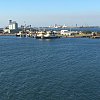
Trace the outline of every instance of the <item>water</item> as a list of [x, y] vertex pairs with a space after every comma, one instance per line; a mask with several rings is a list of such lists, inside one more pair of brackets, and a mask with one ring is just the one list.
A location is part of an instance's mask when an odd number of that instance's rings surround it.
[[81, 31], [86, 32], [84, 31], [96, 32], [100, 32], [100, 27], [86, 27], [88, 28], [82, 27], [84, 28], [50, 28], [46, 30], [52, 30], [59, 31], [64, 30], [68, 30], [71, 31], [69, 30], [74, 31]]
[[17, 38], [13, 36], [1, 36], [0, 39], [0, 100], [99, 100], [100, 98], [100, 41], [99, 39], [77, 38], [64, 38], [49, 40], [41, 40], [30, 38]]

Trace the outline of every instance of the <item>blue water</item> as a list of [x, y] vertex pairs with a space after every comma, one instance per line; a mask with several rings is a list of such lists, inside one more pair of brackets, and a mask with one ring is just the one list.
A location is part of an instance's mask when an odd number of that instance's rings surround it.
[[17, 38], [13, 36], [1, 36], [0, 39], [0, 100], [100, 100], [100, 41], [99, 39], [77, 38], [64, 38], [49, 40], [41, 40], [30, 38]]
[[83, 31], [83, 32], [87, 31], [96, 32], [100, 32], [100, 27], [93, 27], [95, 28], [91, 27], [86, 27], [88, 28], [82, 27], [84, 28], [50, 28], [46, 30], [53, 30], [58, 31], [63, 30], [67, 30], [71, 31], [69, 30], [74, 31]]

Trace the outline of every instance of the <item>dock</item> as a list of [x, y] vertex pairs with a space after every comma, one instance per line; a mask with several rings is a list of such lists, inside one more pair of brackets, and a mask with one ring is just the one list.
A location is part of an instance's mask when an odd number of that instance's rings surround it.
[[96, 39], [100, 39], [100, 36], [92, 36], [89, 38]]

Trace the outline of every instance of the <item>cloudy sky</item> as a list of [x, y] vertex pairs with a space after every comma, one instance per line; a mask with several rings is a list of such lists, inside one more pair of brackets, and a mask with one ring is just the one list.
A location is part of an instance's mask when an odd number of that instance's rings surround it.
[[18, 22], [20, 27], [21, 23], [22, 24], [26, 23], [27, 25], [31, 24], [33, 27], [36, 26], [45, 26], [57, 24], [61, 24], [61, 25], [65, 24], [71, 26], [75, 26], [76, 24], [81, 25], [99, 25], [100, 27], [100, 0], [0, 0], [0, 27], [6, 27], [4, 26], [8, 25], [8, 20], [12, 19], [13, 20]]

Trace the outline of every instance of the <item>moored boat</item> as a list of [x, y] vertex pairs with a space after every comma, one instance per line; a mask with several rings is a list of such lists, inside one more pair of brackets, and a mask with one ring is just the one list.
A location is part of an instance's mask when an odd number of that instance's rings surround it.
[[45, 32], [38, 32], [35, 37], [37, 39], [50, 39], [57, 38], [61, 38], [59, 37], [52, 31], [47, 31]]
[[44, 34], [44, 39], [48, 39], [59, 38], [53, 31], [47, 31], [45, 35]]

